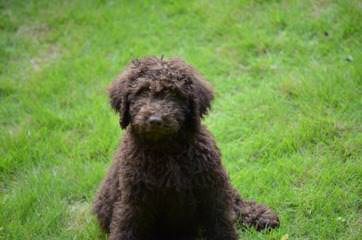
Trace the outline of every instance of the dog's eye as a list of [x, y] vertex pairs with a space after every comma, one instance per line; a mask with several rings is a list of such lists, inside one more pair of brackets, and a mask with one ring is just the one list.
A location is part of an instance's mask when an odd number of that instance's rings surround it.
[[166, 97], [170, 99], [179, 99], [177, 100], [182, 99], [181, 95], [175, 92], [170, 92], [166, 94]]
[[138, 91], [137, 91], [135, 95], [135, 96], [139, 98], [143, 97], [147, 97], [149, 95], [149, 91], [146, 89], [142, 89]]
[[165, 97], [168, 99], [173, 100], [177, 99], [177, 95], [175, 94], [170, 93], [172, 94], [167, 94]]
[[164, 99], [173, 100], [176, 96], [177, 95], [168, 92], [162, 91], [164, 92], [159, 92], [155, 94], [155, 97], [159, 99]]

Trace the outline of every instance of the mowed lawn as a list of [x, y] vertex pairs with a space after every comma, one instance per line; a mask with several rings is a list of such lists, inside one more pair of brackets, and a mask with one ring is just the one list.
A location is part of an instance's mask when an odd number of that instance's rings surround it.
[[179, 56], [195, 66], [213, 85], [216, 94], [212, 110], [204, 121], [214, 135], [223, 155], [223, 161], [233, 183], [245, 198], [251, 198], [269, 205], [280, 214], [281, 228], [270, 232], [258, 233], [251, 229], [240, 233], [240, 239], [300, 239], [362, 239], [362, 21], [362, 2], [358, 0], [303, 0], [207, 1], [46, 1], [0, 0], [0, 240], [105, 239], [90, 212], [91, 202], [98, 185], [104, 175], [122, 133], [118, 125], [118, 118], [108, 105], [106, 88], [127, 62], [134, 58], [149, 55]]

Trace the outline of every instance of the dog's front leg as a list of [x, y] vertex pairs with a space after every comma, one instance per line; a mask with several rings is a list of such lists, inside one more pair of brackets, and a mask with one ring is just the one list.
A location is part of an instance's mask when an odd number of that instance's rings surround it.
[[114, 162], [111, 167], [110, 167], [106, 176], [102, 182], [97, 193], [95, 198], [93, 202], [93, 211], [96, 216], [99, 223], [101, 227], [105, 232], [109, 232], [113, 209], [114, 202], [115, 202], [117, 197], [120, 197], [121, 194], [118, 188], [118, 177], [117, 172], [118, 174], [117, 162]]
[[211, 240], [237, 240], [237, 235], [236, 230], [232, 221], [222, 213], [217, 213], [217, 209], [212, 215], [209, 215], [209, 219], [206, 220], [205, 229], [205, 235], [206, 239]]
[[150, 237], [149, 226], [149, 219], [146, 215], [147, 211], [140, 205], [134, 202], [131, 203], [120, 200], [115, 203], [112, 218], [110, 229], [109, 240], [134, 240], [147, 239]]
[[136, 223], [135, 219], [137, 214], [133, 211], [131, 211], [131, 208], [120, 201], [115, 203], [114, 207], [114, 211], [112, 217], [112, 221], [110, 227], [110, 229], [109, 240], [134, 240], [138, 239], [137, 236], [136, 227], [134, 224]]
[[208, 193], [203, 194], [205, 198], [201, 201], [200, 210], [200, 218], [202, 222], [205, 238], [208, 240], [237, 240], [237, 233], [235, 227], [233, 223], [232, 211], [228, 203], [227, 196], [223, 189], [220, 189], [220, 191], [207, 190]]

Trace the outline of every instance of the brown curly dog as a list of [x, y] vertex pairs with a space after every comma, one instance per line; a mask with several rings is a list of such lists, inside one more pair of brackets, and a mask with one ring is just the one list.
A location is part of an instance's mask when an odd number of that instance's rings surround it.
[[213, 95], [210, 85], [189, 65], [178, 59], [165, 59], [154, 57], [147, 57], [131, 62], [109, 88], [110, 104], [120, 114], [120, 125], [125, 131], [119, 148], [114, 158], [113, 163], [101, 185], [95, 199], [93, 209], [102, 228], [109, 233], [109, 240], [129, 240], [184, 239], [233, 240], [238, 238], [234, 223], [238, 222], [245, 226], [255, 226], [258, 230], [277, 227], [279, 222], [277, 215], [263, 205], [250, 201], [244, 201], [232, 187], [220, 159], [220, 153], [210, 133], [201, 123], [201, 119], [208, 111]]

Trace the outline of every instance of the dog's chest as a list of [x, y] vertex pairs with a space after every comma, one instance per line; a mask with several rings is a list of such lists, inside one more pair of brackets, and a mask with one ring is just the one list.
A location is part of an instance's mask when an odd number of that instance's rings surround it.
[[146, 205], [151, 204], [150, 208], [157, 209], [158, 220], [173, 225], [175, 221], [177, 222], [190, 221], [195, 213], [196, 209], [196, 200], [194, 194], [193, 173], [194, 171], [191, 159], [181, 154], [178, 156], [167, 155], [169, 156], [155, 156], [151, 154], [144, 156], [142, 164], [137, 164], [137, 171], [129, 171], [136, 174], [133, 180], [129, 179], [132, 186], [133, 184], [132, 191], [142, 196], [142, 200]]
[[191, 191], [183, 191], [179, 192], [177, 191], [170, 190], [166, 191], [158, 197], [157, 206], [158, 204], [156, 216], [158, 216], [158, 221], [163, 222], [163, 225], [171, 227], [176, 226], [180, 226], [180, 224], [190, 224], [196, 216], [197, 208], [197, 203], [195, 197]]
[[[190, 159], [183, 158], [182, 156], [174, 157], [166, 157], [162, 158], [160, 157], [156, 157], [151, 155], [140, 167], [141, 178], [143, 183], [150, 188], [163, 189], [173, 192], [174, 191], [183, 191], [191, 188], [192, 184], [193, 170], [189, 163]], [[177, 194], [174, 195], [177, 197]]]

